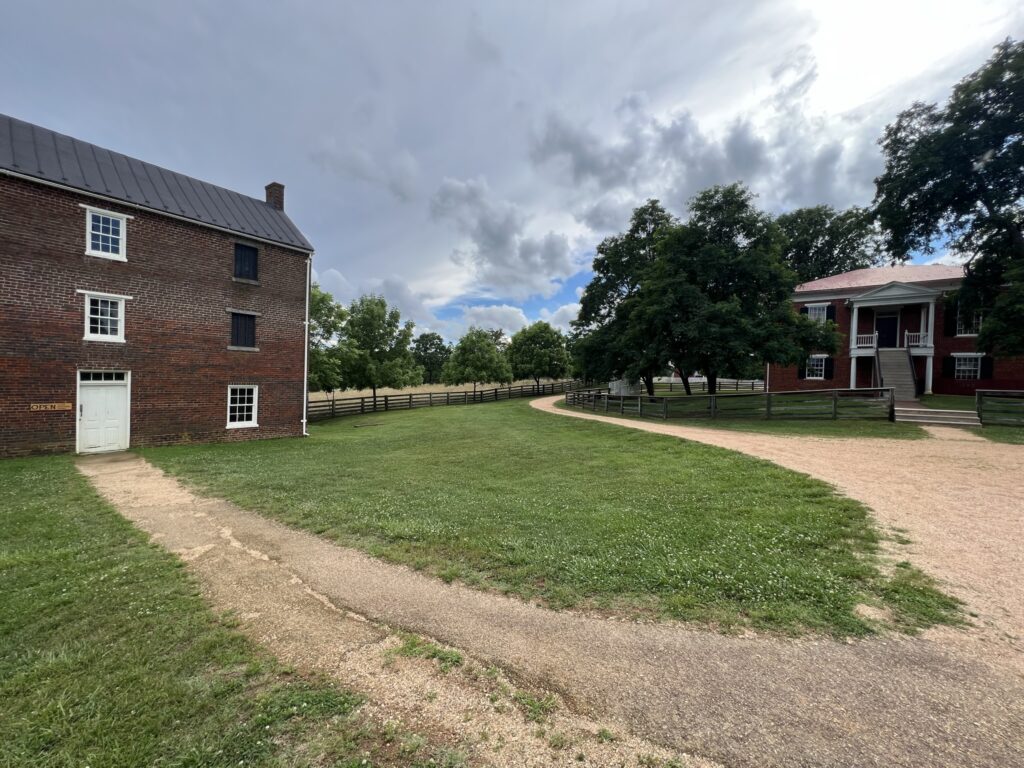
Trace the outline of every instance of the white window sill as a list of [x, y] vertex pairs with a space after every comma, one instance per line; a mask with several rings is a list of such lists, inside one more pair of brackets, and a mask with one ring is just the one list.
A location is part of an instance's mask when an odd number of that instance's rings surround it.
[[84, 255], [120, 262], [127, 262], [127, 259], [125, 255], [117, 255], [104, 252], [101, 252], [86, 250]]
[[823, 381], [826, 379], [823, 377], [813, 377], [805, 376], [805, 380], [810, 381]]
[[261, 348], [257, 347], [249, 347], [233, 346], [229, 345], [226, 350], [232, 351], [255, 352], [259, 352]]
[[257, 428], [259, 425], [256, 423], [239, 423], [228, 423], [226, 427], [228, 429]]
[[957, 334], [956, 333], [955, 338], [975, 338], [979, 335], [977, 333], [973, 333], [971, 334]]
[[108, 343], [118, 343], [122, 344], [125, 343], [125, 339], [121, 338], [112, 338], [101, 336], [84, 336], [82, 340], [88, 341]]

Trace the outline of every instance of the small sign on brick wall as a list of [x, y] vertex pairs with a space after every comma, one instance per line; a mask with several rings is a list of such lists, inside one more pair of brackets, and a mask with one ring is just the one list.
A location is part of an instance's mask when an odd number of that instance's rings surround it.
[[72, 410], [72, 403], [68, 402], [59, 402], [55, 403], [31, 403], [29, 410], [33, 412], [50, 411], [68, 411]]

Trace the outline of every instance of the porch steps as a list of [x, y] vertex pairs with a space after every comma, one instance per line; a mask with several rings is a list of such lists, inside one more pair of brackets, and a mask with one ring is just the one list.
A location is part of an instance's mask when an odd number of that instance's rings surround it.
[[894, 348], [890, 349], [881, 349], [877, 351], [883, 387], [894, 387], [896, 400], [916, 400], [917, 396], [913, 373], [910, 366], [910, 361], [907, 351], [901, 348]]
[[947, 410], [902, 406], [896, 405], [895, 410], [895, 421], [901, 422], [953, 426], [965, 426], [980, 427], [981, 423], [976, 412], [969, 410]]

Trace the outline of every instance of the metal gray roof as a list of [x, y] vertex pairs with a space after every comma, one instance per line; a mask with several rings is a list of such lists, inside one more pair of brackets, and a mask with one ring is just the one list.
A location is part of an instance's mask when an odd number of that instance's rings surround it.
[[312, 246], [284, 212], [263, 201], [144, 162], [0, 113], [0, 169], [172, 215], [305, 251], [313, 251]]

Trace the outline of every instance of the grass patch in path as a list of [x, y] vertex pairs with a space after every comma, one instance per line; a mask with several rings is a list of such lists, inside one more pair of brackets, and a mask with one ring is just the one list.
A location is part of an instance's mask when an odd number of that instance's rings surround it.
[[798, 420], [776, 419], [745, 419], [737, 418], [695, 419], [673, 418], [666, 420], [661, 418], [626, 414], [621, 415], [613, 411], [606, 414], [603, 410], [593, 411], [565, 405], [564, 400], [559, 400], [556, 407], [572, 412], [594, 413], [618, 418], [647, 421], [686, 427], [703, 428], [786, 436], [795, 436], [843, 438], [928, 439], [929, 434], [918, 425], [904, 422], [890, 422], [884, 419], [808, 419]]
[[0, 460], [0, 681], [0, 762], [5, 766], [164, 766], [409, 765], [378, 730], [361, 722], [357, 712], [362, 698], [327, 682], [291, 674], [209, 611], [177, 559], [146, 542], [146, 538], [100, 499], [67, 457]]
[[533, 410], [526, 400], [477, 406], [424, 409], [372, 416], [373, 428], [357, 428], [365, 420], [351, 417], [312, 427], [312, 438], [147, 449], [146, 458], [206, 492], [375, 555], [444, 577], [548, 602], [552, 607], [577, 606], [633, 614], [653, 614], [726, 626], [751, 626], [790, 631], [809, 628], [840, 634], [861, 634], [872, 628], [852, 610], [865, 599], [883, 600], [887, 580], [872, 561], [879, 537], [863, 505], [835, 494], [827, 484], [737, 452], [615, 426], [559, 417]]
[[1016, 445], [1024, 445], [1024, 426], [1018, 427], [1003, 425], [989, 425], [971, 430], [990, 441], [1001, 443]]

